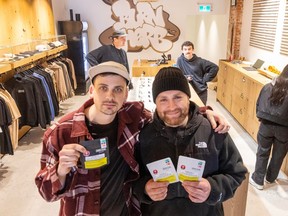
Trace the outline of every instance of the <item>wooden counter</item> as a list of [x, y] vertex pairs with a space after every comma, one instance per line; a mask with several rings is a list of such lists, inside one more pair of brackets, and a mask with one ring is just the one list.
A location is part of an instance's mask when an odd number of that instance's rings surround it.
[[146, 59], [141, 59], [141, 61], [135, 60], [134, 61], [132, 67], [132, 76], [135, 77], [139, 77], [142, 75], [148, 77], [154, 77], [158, 72], [161, 68], [166, 67], [172, 66], [176, 62], [173, 60], [167, 61], [167, 64], [163, 64], [157, 65], [157, 61], [149, 61]]
[[[263, 86], [271, 81], [271, 79], [267, 78], [257, 71], [247, 71], [241, 67], [248, 65], [238, 64], [233, 64], [229, 62], [223, 61], [219, 61], [219, 67], [217, 89], [217, 99], [233, 116], [241, 125], [253, 138], [257, 142], [257, 135], [260, 124], [256, 115], [256, 102], [260, 92]], [[288, 159], [287, 155], [283, 162], [281, 170], [288, 176]]]

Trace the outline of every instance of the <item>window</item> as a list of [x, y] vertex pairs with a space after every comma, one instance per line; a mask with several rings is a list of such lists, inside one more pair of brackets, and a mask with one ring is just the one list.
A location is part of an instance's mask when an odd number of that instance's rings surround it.
[[288, 1], [286, 1], [285, 14], [283, 29], [282, 33], [282, 37], [281, 44], [280, 53], [284, 55], [288, 55]]
[[267, 50], [272, 52], [274, 48], [274, 45], [277, 25], [278, 17], [279, 4], [279, 0], [254, 0], [253, 7], [251, 27], [250, 40], [250, 46], [256, 47], [262, 49]]

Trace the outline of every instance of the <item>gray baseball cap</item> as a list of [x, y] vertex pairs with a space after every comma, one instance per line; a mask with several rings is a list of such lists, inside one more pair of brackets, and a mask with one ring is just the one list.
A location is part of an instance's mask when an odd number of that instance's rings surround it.
[[113, 73], [121, 76], [125, 79], [126, 79], [129, 84], [131, 82], [130, 77], [126, 67], [123, 65], [119, 63], [113, 61], [109, 61], [97, 65], [90, 68], [89, 69], [88, 71], [91, 81], [93, 81], [93, 78], [98, 75], [104, 73]]
[[121, 36], [127, 36], [127, 34], [123, 31], [119, 30], [115, 30], [110, 37], [113, 38]]

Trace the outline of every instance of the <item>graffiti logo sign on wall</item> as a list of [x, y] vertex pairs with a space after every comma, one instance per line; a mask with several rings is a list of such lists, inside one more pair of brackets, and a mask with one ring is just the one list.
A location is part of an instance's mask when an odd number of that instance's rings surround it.
[[111, 6], [112, 16], [111, 16], [115, 23], [110, 27], [101, 33], [99, 37], [101, 44], [111, 44], [111, 39], [109, 38], [114, 30], [124, 30], [127, 34], [128, 52], [139, 52], [144, 49], [152, 48], [156, 51], [162, 53], [169, 51], [172, 47], [174, 42], [178, 40], [180, 34], [180, 30], [176, 25], [169, 21], [169, 14], [163, 10], [163, 5], [153, 8], [151, 3], [147, 2], [141, 2], [130, 0], [102, 0], [107, 4]]

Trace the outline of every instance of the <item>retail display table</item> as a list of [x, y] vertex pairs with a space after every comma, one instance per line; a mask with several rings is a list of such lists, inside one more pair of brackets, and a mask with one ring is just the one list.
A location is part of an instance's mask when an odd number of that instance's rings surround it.
[[132, 67], [132, 76], [135, 77], [145, 76], [148, 77], [154, 77], [158, 72], [161, 68], [171, 66], [175, 64], [175, 61], [173, 60], [167, 60], [165, 64], [161, 63], [162, 64], [159, 64], [160, 60], [154, 60], [140, 59], [138, 60], [134, 60]]

